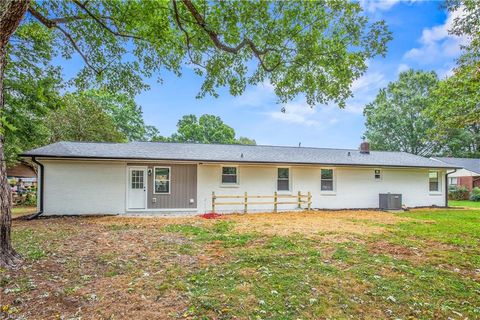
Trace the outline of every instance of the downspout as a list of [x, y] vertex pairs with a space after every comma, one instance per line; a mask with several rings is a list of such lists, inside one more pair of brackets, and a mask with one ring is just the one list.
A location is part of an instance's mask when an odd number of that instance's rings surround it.
[[457, 169], [453, 169], [455, 170], [451, 172], [447, 172], [445, 175], [445, 207], [449, 208], [448, 203], [448, 192], [449, 194], [448, 185], [448, 176], [449, 174], [457, 172]]
[[37, 164], [40, 169], [40, 173], [39, 182], [38, 186], [40, 191], [38, 199], [39, 203], [39, 211], [26, 219], [30, 220], [34, 219], [38, 217], [43, 213], [44, 205], [44, 165], [37, 161], [35, 157], [32, 157], [32, 161], [36, 164]]

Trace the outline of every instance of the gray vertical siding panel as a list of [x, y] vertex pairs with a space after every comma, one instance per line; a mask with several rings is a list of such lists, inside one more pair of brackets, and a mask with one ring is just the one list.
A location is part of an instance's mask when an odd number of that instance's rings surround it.
[[[167, 164], [163, 163], [159, 164], [153, 163], [129, 163], [128, 166], [146, 166], [152, 170], [152, 174], [148, 177], [148, 185], [147, 208], [150, 209], [174, 209], [197, 208], [197, 168], [196, 164]], [[170, 176], [170, 194], [154, 194], [154, 167], [170, 167], [171, 169]], [[194, 203], [190, 203], [190, 199], [194, 199]], [[156, 202], [152, 202], [155, 197]]]

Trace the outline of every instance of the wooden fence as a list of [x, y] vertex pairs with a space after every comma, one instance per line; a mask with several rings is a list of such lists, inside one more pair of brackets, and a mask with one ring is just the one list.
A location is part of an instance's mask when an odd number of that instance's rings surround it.
[[[215, 212], [217, 206], [226, 205], [243, 205], [243, 212], [246, 213], [248, 212], [248, 205], [255, 205], [253, 204], [264, 205], [273, 204], [274, 208], [273, 209], [274, 213], [278, 211], [278, 206], [286, 204], [296, 204], [298, 209], [302, 209], [302, 204], [305, 204], [307, 210], [311, 210], [311, 193], [303, 194], [299, 191], [297, 195], [289, 195], [279, 194], [275, 191], [273, 196], [249, 195], [245, 191], [244, 195], [217, 195], [212, 191], [212, 212]], [[244, 201], [232, 202], [217, 202], [217, 199], [241, 199]], [[273, 201], [249, 201], [249, 199], [273, 199]], [[296, 201], [288, 201], [293, 198]], [[285, 198], [287, 200], [280, 201]]]

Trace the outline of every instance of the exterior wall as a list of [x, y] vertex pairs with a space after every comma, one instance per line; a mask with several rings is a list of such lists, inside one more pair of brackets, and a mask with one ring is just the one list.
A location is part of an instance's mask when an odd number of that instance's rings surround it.
[[[334, 192], [320, 192], [320, 167], [292, 166], [290, 170], [291, 192], [278, 192], [278, 194], [292, 194], [312, 192], [312, 208], [338, 209], [347, 208], [378, 208], [378, 193], [402, 193], [404, 204], [410, 207], [436, 205], [445, 206], [445, 170], [440, 170], [439, 175], [441, 185], [440, 192], [429, 193], [428, 169], [403, 169], [381, 168], [382, 178], [379, 182], [374, 179], [374, 168], [350, 167], [334, 167]], [[126, 214], [127, 162], [113, 161], [42, 160], [45, 170], [44, 203], [44, 214]], [[221, 186], [221, 164], [170, 164], [162, 163], [161, 166], [171, 166], [171, 194], [177, 194], [176, 187], [181, 197], [176, 200], [157, 198], [156, 207], [152, 204], [153, 193], [147, 196], [149, 213], [154, 213], [157, 208], [159, 212], [172, 213], [182, 211], [182, 207], [188, 200], [188, 207], [183, 208], [185, 212], [211, 212], [212, 191], [219, 195], [242, 195], [246, 192], [251, 195], [273, 195], [277, 186], [277, 166], [269, 165], [239, 165], [238, 170], [238, 186]], [[249, 205], [249, 211], [272, 211], [273, 204], [263, 205]], [[217, 211], [243, 211], [243, 205], [217, 206]], [[279, 206], [278, 210], [290, 210], [298, 208], [293, 204]], [[219, 199], [218, 202], [241, 202], [243, 199]], [[153, 189], [153, 174], [148, 179], [148, 190]], [[274, 199], [260, 199], [255, 201], [270, 202]], [[154, 167], [155, 163], [148, 163], [148, 167]], [[196, 199], [191, 205], [190, 198]], [[130, 163], [137, 166], [143, 163]]]
[[126, 164], [121, 162], [105, 161], [61, 161], [57, 160], [49, 161], [41, 161], [44, 165], [45, 174], [44, 199], [44, 215], [60, 214], [64, 215], [85, 214], [117, 214], [125, 212], [126, 194]]
[[[404, 204], [410, 207], [425, 206], [445, 206], [445, 171], [441, 169], [439, 173], [440, 185], [440, 192], [429, 192], [428, 169], [400, 169], [382, 168], [382, 178], [379, 182], [374, 180], [374, 168], [348, 167], [342, 167], [334, 168], [334, 192], [320, 192], [320, 167], [306, 167], [299, 166], [290, 168], [291, 180], [291, 194], [295, 195], [299, 190], [303, 193], [312, 192], [312, 208], [338, 209], [347, 208], [379, 208], [379, 193], [398, 193], [402, 194]], [[211, 211], [212, 190], [217, 195], [243, 195], [245, 191], [252, 195], [273, 195], [276, 190], [277, 166], [238, 166], [238, 173], [239, 184], [235, 186], [221, 186], [221, 165], [204, 164], [198, 166], [198, 192], [199, 212], [206, 212]], [[217, 206], [216, 211], [240, 211], [244, 209], [242, 205]], [[273, 205], [250, 205], [248, 211], [269, 211], [273, 210]], [[290, 210], [295, 209], [297, 205], [281, 205], [278, 210]], [[218, 199], [217, 202], [239, 202], [243, 199]], [[273, 201], [263, 199], [261, 201]]]
[[[197, 164], [183, 164], [161, 163], [128, 163], [128, 165], [135, 166], [147, 166], [148, 170], [152, 170], [152, 174], [147, 177], [147, 184], [147, 209], [196, 209], [197, 205]], [[154, 194], [154, 167], [170, 167], [170, 194]], [[193, 202], [189, 201], [193, 198]]]
[[457, 186], [462, 186], [466, 187], [469, 191], [471, 191], [473, 187], [473, 177], [471, 176], [460, 176], [462, 177], [457, 177]]

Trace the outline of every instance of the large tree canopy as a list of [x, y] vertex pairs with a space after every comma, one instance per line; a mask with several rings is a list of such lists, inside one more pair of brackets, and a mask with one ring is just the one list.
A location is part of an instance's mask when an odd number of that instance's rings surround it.
[[386, 43], [391, 38], [383, 21], [371, 23], [363, 13], [360, 4], [345, 0], [317, 1], [128, 1], [83, 2], [74, 0], [32, 2], [25, 22], [34, 21], [41, 23], [54, 33], [55, 44], [63, 56], [69, 58], [76, 52], [84, 59], [85, 65], [77, 79], [77, 84], [84, 86], [103, 84], [112, 89], [134, 92], [144, 87], [140, 78], [165, 69], [180, 74], [183, 63], [189, 63], [205, 79], [198, 96], [208, 94], [215, 95], [218, 87], [227, 86], [233, 95], [241, 94], [247, 84], [256, 84], [267, 80], [272, 84], [279, 99], [284, 102], [304, 93], [310, 104], [334, 101], [342, 105], [351, 94], [350, 83], [365, 72], [368, 59], [386, 52]]
[[[480, 73], [477, 66], [464, 64], [455, 70], [453, 75], [439, 82], [438, 86], [432, 91], [431, 102], [425, 113], [432, 121], [432, 127], [428, 130], [431, 140], [436, 141], [444, 141], [447, 146], [456, 147], [447, 151], [448, 155], [467, 157], [476, 157], [480, 156]], [[462, 146], [460, 149], [460, 144], [454, 142], [462, 141]], [[460, 137], [456, 134], [461, 132]], [[451, 138], [456, 135], [456, 139]]]
[[62, 97], [62, 106], [58, 108], [53, 112], [49, 112], [43, 119], [47, 134], [47, 137], [43, 144], [52, 143], [59, 141], [76, 141], [121, 142], [136, 140], [144, 140], [148, 139], [148, 135], [149, 127], [145, 126], [141, 112], [133, 101], [122, 95], [121, 96], [95, 91], [85, 91], [87, 92], [69, 93]]
[[[155, 127], [146, 125], [143, 118], [143, 113], [140, 107], [130, 95], [122, 93], [112, 93], [101, 90], [87, 90], [73, 95], [73, 103], [77, 103], [81, 107], [90, 104], [95, 105], [99, 112], [103, 113], [110, 118], [113, 123], [114, 128], [122, 137], [122, 141], [143, 141], [150, 140], [159, 133]], [[105, 128], [103, 131], [107, 131]]]
[[177, 124], [177, 132], [172, 134], [170, 137], [159, 137], [155, 140], [174, 142], [184, 142], [207, 143], [234, 144], [247, 144], [252, 145], [256, 144], [255, 140], [243, 137], [236, 138], [234, 129], [224, 123], [220, 117], [207, 114], [203, 115], [198, 118], [195, 115], [191, 114], [182, 117]]
[[[459, 58], [458, 63], [451, 76], [440, 81], [438, 86], [432, 93], [432, 102], [425, 112], [433, 121], [433, 125], [429, 132], [432, 140], [443, 141], [452, 148], [446, 154], [460, 156], [480, 156], [480, 1], [474, 0], [446, 0], [446, 7], [451, 12], [459, 10], [460, 14], [455, 19], [450, 33], [467, 39], [463, 47], [463, 55]], [[455, 135], [460, 131], [461, 135]], [[452, 135], [457, 137], [452, 139]]]
[[386, 88], [381, 89], [374, 101], [366, 106], [364, 110], [364, 114], [366, 118], [366, 130], [365, 135], [372, 145], [373, 149], [380, 150], [403, 151], [421, 155], [429, 155], [438, 150], [438, 144], [431, 142], [427, 132], [431, 127], [433, 122], [422, 112], [427, 108], [430, 101], [430, 92], [434, 89], [438, 82], [437, 75], [433, 72], [426, 72], [410, 70], [400, 74], [398, 81], [389, 83]]
[[[425, 156], [440, 155], [462, 157], [471, 157], [479, 154], [480, 138], [480, 124], [472, 122], [468, 125], [455, 126], [455, 114], [449, 114], [448, 109], [444, 110], [439, 106], [445, 106], [445, 99], [450, 100], [460, 108], [464, 107], [467, 92], [471, 89], [469, 85], [464, 85], [445, 87], [454, 77], [439, 81], [435, 72], [429, 72], [409, 70], [400, 74], [398, 80], [389, 84], [386, 88], [381, 89], [374, 101], [366, 106], [364, 110], [366, 130], [365, 135], [370, 142], [373, 149], [391, 151], [403, 151]], [[472, 116], [469, 112], [467, 106], [462, 116], [467, 118]]]
[[4, 108], [0, 110], [1, 121], [6, 142], [5, 147], [5, 156], [7, 164], [12, 164], [17, 161], [17, 155], [26, 150], [36, 147], [45, 142], [48, 133], [45, 129], [43, 118], [49, 111], [54, 109], [58, 106], [60, 98], [60, 91], [65, 87], [61, 77], [61, 70], [51, 66], [50, 61], [52, 57], [52, 38], [50, 32], [37, 23], [24, 23], [16, 32], [10, 43], [6, 63], [4, 78]]
[[480, 1], [476, 0], [445, 0], [446, 7], [450, 12], [459, 11], [462, 13], [454, 19], [453, 25], [449, 33], [466, 38], [467, 42], [463, 45], [464, 53], [459, 60], [460, 64], [471, 65], [477, 63], [477, 73], [479, 68], [478, 63], [480, 59]]

